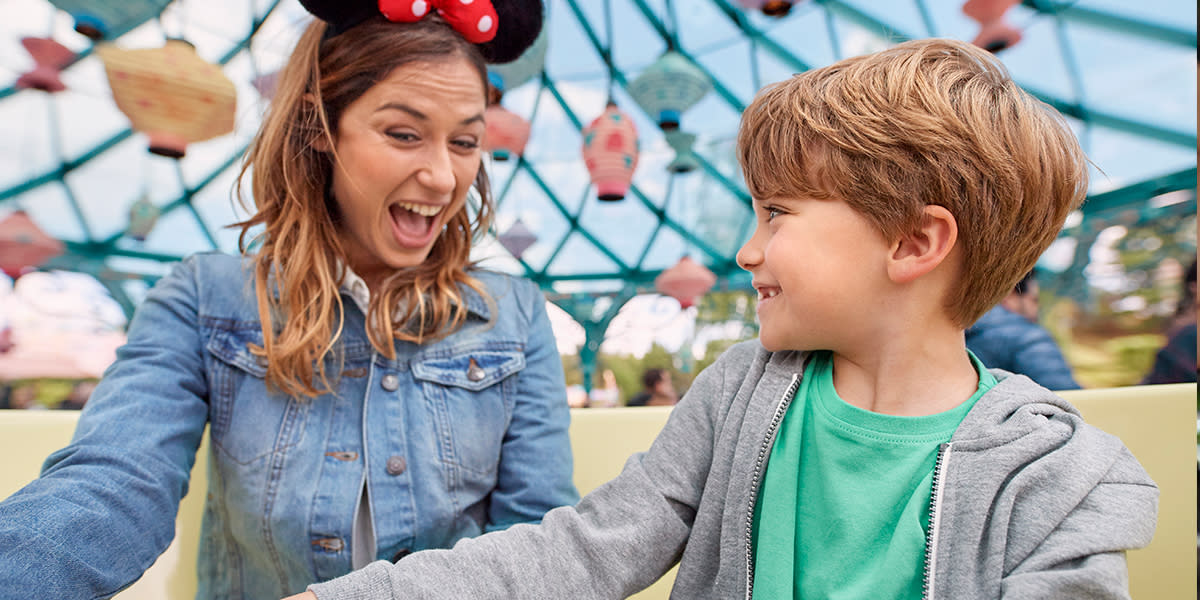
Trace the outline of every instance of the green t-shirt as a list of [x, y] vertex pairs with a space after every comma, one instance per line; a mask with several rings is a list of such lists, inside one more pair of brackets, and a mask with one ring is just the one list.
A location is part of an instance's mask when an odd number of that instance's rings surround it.
[[842, 401], [834, 388], [832, 354], [819, 351], [809, 360], [802, 383], [781, 424], [769, 460], [755, 510], [754, 534], [755, 552], [754, 597], [761, 599], [796, 598], [920, 598], [933, 469], [939, 445], [948, 441], [974, 403], [997, 382], [974, 355], [969, 355], [979, 375], [979, 389], [966, 401], [947, 412], [919, 417], [893, 416], [866, 411]]

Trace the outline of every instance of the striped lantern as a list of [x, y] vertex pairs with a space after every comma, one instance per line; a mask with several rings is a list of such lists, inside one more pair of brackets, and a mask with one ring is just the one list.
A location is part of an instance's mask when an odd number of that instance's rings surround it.
[[541, 31], [530, 47], [519, 57], [513, 62], [488, 65], [488, 75], [489, 81], [497, 90], [501, 94], [515, 88], [537, 76], [543, 70], [548, 43], [548, 33], [549, 27], [543, 27]]
[[59, 92], [67, 88], [60, 78], [61, 70], [72, 62], [75, 57], [75, 53], [53, 39], [47, 38], [26, 37], [21, 39], [22, 44], [32, 57], [35, 63], [35, 68], [19, 77], [14, 86], [20, 88], [35, 89], [48, 92]]
[[483, 150], [491, 152], [494, 159], [500, 161], [506, 161], [512, 156], [517, 156], [521, 155], [530, 136], [530, 124], [520, 116], [508, 110], [499, 104], [493, 104], [487, 108], [484, 115], [486, 127], [486, 141]]
[[159, 15], [171, 0], [50, 0], [51, 4], [71, 15], [75, 22], [75, 30], [92, 39], [114, 38], [150, 19]]
[[184, 156], [187, 144], [210, 139], [233, 131], [236, 108], [236, 89], [220, 68], [201, 59], [187, 41], [171, 39], [160, 49], [124, 50], [109, 46], [98, 47], [97, 51], [104, 63], [114, 98], [119, 109], [129, 117], [134, 128], [149, 135], [151, 153], [176, 158]]
[[963, 13], [980, 24], [980, 31], [972, 42], [976, 46], [995, 53], [1017, 44], [1022, 38], [1022, 32], [1004, 21], [1005, 13], [1013, 6], [1017, 4], [1020, 0], [969, 0], [962, 5]]
[[765, 15], [778, 18], [786, 16], [797, 3], [800, 3], [795, 0], [741, 0], [742, 6], [752, 9], [759, 10]]
[[669, 50], [628, 85], [628, 91], [640, 107], [657, 122], [661, 129], [668, 131], [678, 129], [681, 113], [704, 97], [713, 86], [706, 72], [676, 51]]
[[679, 301], [681, 308], [686, 309], [695, 305], [699, 298], [712, 289], [716, 282], [716, 276], [711, 270], [685, 255], [680, 261], [673, 266], [661, 272], [655, 279], [655, 289], [661, 293], [672, 297]]
[[603, 201], [615, 201], [623, 199], [631, 183], [638, 159], [637, 132], [631, 119], [610, 102], [603, 113], [583, 130], [583, 157], [592, 181], [596, 186], [598, 198]]
[[63, 253], [64, 249], [63, 243], [47, 234], [22, 210], [17, 210], [0, 221], [0, 269], [14, 280], [28, 269], [35, 268], [46, 261]]

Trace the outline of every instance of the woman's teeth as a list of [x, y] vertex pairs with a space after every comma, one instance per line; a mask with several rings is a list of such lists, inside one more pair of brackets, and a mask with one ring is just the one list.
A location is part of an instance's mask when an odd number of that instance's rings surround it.
[[404, 209], [418, 214], [422, 216], [429, 217], [436, 215], [442, 210], [441, 206], [430, 205], [402, 202], [397, 205]]

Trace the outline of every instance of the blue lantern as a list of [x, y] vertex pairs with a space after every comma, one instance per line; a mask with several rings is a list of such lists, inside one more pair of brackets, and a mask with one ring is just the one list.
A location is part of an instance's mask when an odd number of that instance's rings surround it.
[[681, 113], [704, 97], [713, 86], [706, 72], [677, 52], [669, 49], [653, 64], [641, 73], [628, 87], [628, 91], [640, 107], [653, 118], [664, 131], [678, 129]]
[[691, 148], [697, 136], [678, 130], [665, 132], [666, 141], [675, 152], [675, 157], [667, 167], [667, 171], [677, 174], [688, 173], [700, 167], [699, 161]]
[[144, 242], [159, 218], [161, 210], [144, 196], [142, 196], [130, 206], [129, 224], [126, 231], [127, 236], [139, 242]]
[[131, 29], [160, 14], [171, 0], [50, 0], [51, 4], [68, 13], [74, 18], [76, 31], [94, 40], [119, 37]]

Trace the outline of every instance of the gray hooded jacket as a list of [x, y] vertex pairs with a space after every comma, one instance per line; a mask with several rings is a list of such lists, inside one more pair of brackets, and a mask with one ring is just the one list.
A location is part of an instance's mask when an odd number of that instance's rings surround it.
[[[453, 549], [418, 552], [393, 565], [382, 560], [338, 579], [309, 587], [321, 600], [625, 598], [652, 583], [679, 561], [672, 599], [730, 599], [751, 597], [753, 555], [751, 528], [754, 503], [778, 425], [803, 373], [803, 352], [766, 352], [756, 340], [732, 347], [697, 378], [648, 451], [631, 457], [618, 477], [594, 490], [576, 505], [548, 512], [540, 525], [521, 525], [457, 543]], [[1120, 440], [1084, 423], [1073, 406], [1024, 377], [996, 370], [997, 384], [978, 401], [937, 457], [926, 561], [926, 599], [1036, 598], [1129, 598], [1124, 551], [1148, 544], [1155, 529], [1158, 490]]]

